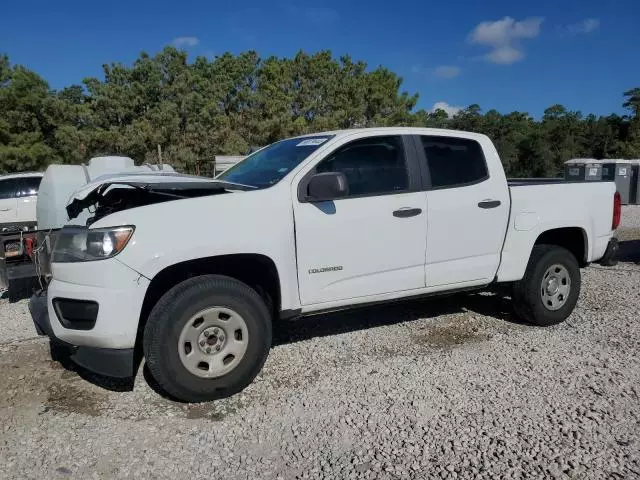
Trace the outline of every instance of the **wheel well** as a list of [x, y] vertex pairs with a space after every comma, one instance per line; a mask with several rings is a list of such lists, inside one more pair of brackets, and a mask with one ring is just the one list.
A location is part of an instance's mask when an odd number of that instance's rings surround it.
[[578, 227], [568, 227], [549, 230], [540, 234], [534, 245], [544, 244], [561, 246], [573, 253], [581, 267], [586, 266], [587, 262], [587, 238], [583, 229]]
[[176, 285], [189, 278], [201, 275], [214, 274], [229, 276], [245, 283], [257, 291], [265, 301], [275, 317], [279, 312], [281, 299], [279, 278], [276, 266], [272, 260], [264, 255], [254, 254], [235, 254], [201, 258], [183, 262], [167, 267], [155, 275], [147, 289], [141, 310], [138, 333], [138, 341], [142, 338], [141, 334], [151, 311], [153, 307], [166, 292]]

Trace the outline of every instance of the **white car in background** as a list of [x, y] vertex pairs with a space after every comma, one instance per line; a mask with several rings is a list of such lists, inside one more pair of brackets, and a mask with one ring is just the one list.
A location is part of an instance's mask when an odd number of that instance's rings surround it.
[[[123, 174], [131, 175], [137, 173], [153, 172], [157, 174], [176, 174], [170, 165], [146, 165], [136, 166], [132, 158], [120, 156], [104, 156], [91, 158], [87, 164], [78, 165], [58, 164], [50, 164], [44, 173], [23, 173], [0, 176], [0, 274], [0, 290], [7, 289], [10, 301], [16, 301], [29, 296], [40, 287], [39, 277], [49, 276], [48, 257], [55, 242], [57, 231], [68, 222], [68, 217], [65, 208], [71, 194], [86, 184], [100, 177], [111, 177]], [[76, 224], [82, 224], [86, 220], [86, 216], [74, 219]]]
[[39, 172], [29, 173], [25, 172], [23, 173], [10, 174], [0, 176], [0, 230], [5, 231], [12, 229], [21, 229], [25, 227], [32, 228], [36, 226], [36, 205], [39, 186], [44, 174]]

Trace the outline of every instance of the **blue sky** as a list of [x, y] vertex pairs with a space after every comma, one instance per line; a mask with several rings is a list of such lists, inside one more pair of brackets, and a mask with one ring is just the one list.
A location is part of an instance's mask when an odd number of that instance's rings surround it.
[[8, 54], [12, 62], [23, 64], [41, 74], [56, 89], [81, 81], [85, 76], [102, 76], [102, 64], [114, 61], [131, 63], [142, 50], [153, 53], [174, 41], [193, 55], [211, 55], [255, 49], [262, 55], [291, 56], [300, 49], [311, 52], [329, 48], [337, 56], [346, 53], [373, 66], [384, 65], [403, 77], [406, 91], [420, 93], [419, 107], [429, 109], [439, 102], [452, 106], [465, 106], [477, 102], [485, 111], [493, 107], [502, 112], [520, 110], [539, 116], [546, 107], [559, 102], [572, 109], [599, 114], [622, 113], [622, 91], [640, 86], [640, 28], [640, 0], [562, 0], [510, 1], [450, 0], [446, 2], [411, 0], [348, 2], [314, 0], [310, 2], [248, 0], [241, 2], [201, 1], [127, 1], [93, 2], [81, 1], [37, 2], [5, 2], [0, 9], [0, 51]]

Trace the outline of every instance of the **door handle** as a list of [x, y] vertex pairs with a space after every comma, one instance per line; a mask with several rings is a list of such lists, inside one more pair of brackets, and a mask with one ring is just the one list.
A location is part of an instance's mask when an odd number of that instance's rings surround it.
[[406, 207], [400, 209], [393, 212], [393, 216], [395, 217], [402, 218], [406, 218], [416, 216], [422, 213], [422, 209], [418, 208], [412, 208]]
[[501, 201], [497, 200], [487, 199], [478, 203], [478, 207], [485, 209], [488, 209], [495, 208], [501, 205]]
[[0, 211], [9, 211], [12, 209], [10, 208], [1, 208]]

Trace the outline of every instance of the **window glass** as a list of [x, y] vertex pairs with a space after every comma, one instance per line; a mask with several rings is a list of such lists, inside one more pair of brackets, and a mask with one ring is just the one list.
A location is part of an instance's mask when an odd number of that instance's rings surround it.
[[432, 187], [437, 188], [453, 187], [477, 182], [487, 177], [488, 173], [485, 159], [480, 144], [473, 140], [449, 137], [421, 136], [421, 140], [427, 159]]
[[13, 179], [0, 180], [0, 199], [7, 199], [15, 197], [16, 183], [16, 178], [11, 178]]
[[331, 172], [341, 172], [345, 174], [349, 187], [349, 196], [364, 195], [371, 195], [402, 191], [408, 189], [408, 176], [401, 136], [384, 136], [382, 137], [371, 137], [355, 141], [341, 147], [320, 163], [316, 169], [318, 173]]
[[37, 195], [39, 186], [43, 177], [36, 176], [34, 177], [25, 177], [21, 178], [18, 184], [17, 195], [21, 197]]
[[216, 178], [220, 180], [246, 185], [258, 188], [267, 188], [277, 183], [312, 153], [333, 137], [330, 135], [294, 138], [274, 143], [252, 154], [234, 166], [230, 168]]

